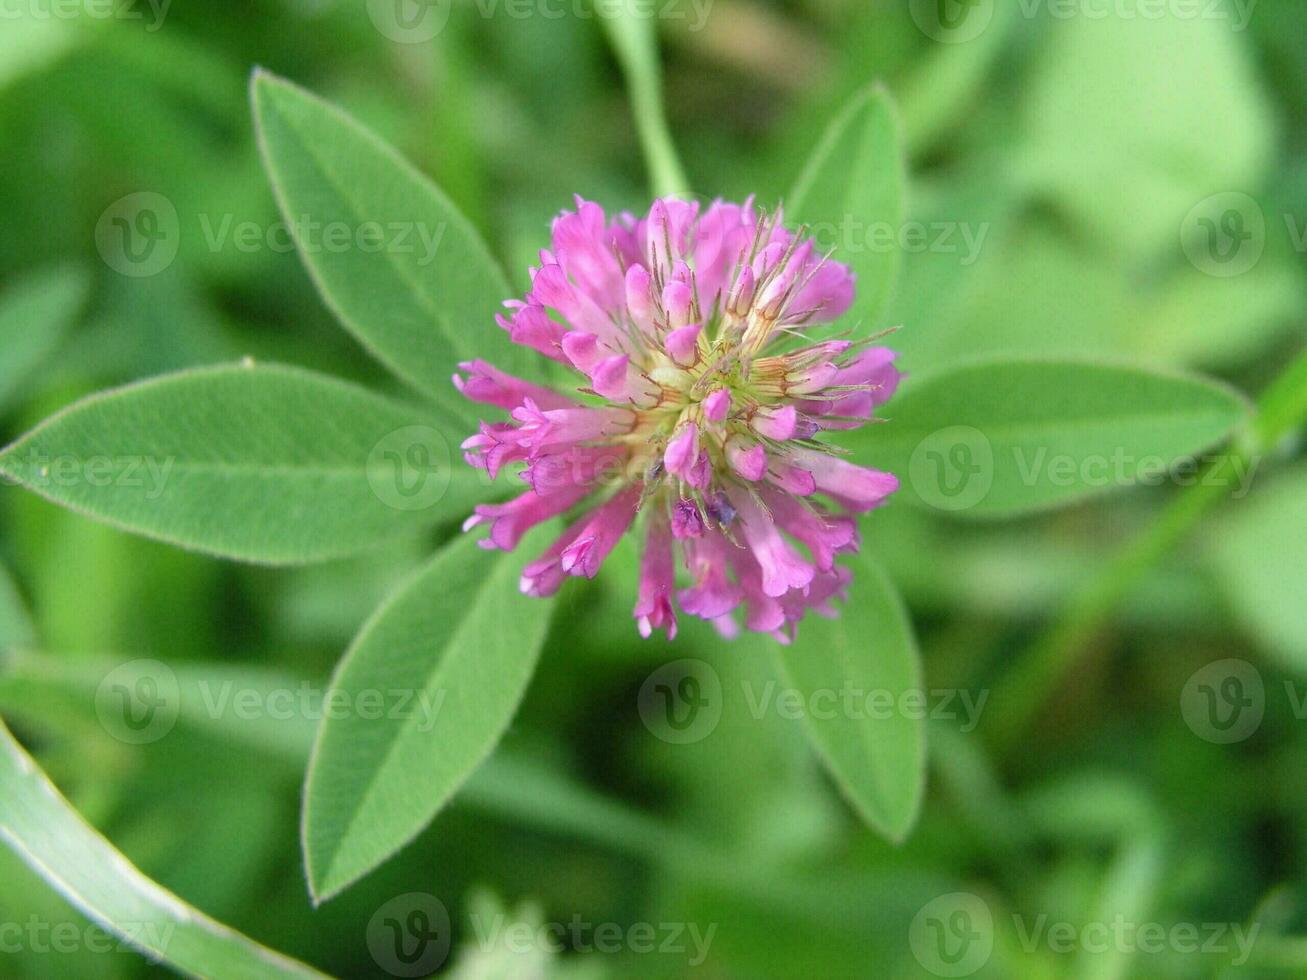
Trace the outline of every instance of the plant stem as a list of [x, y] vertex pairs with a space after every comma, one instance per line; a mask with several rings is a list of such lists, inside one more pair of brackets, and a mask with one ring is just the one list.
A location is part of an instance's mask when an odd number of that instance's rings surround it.
[[679, 196], [690, 193], [689, 183], [675, 147], [665, 113], [662, 90], [662, 76], [655, 28], [652, 19], [628, 13], [624, 16], [606, 16], [601, 18], [627, 81], [632, 108], [650, 177], [651, 187], [655, 196]]
[[1286, 436], [1307, 421], [1307, 351], [1302, 352], [1263, 394], [1245, 434], [1229, 452], [1211, 461], [1197, 480], [1169, 503], [1146, 531], [1127, 545], [1067, 601], [1052, 628], [1035, 640], [1017, 660], [998, 686], [993, 699], [996, 723], [988, 734], [996, 752], [1006, 752], [1026, 732], [1050, 692], [1063, 679], [1093, 636], [1108, 622], [1122, 599], [1182, 540], [1203, 515], [1223, 497], [1232, 476], [1245, 473]]

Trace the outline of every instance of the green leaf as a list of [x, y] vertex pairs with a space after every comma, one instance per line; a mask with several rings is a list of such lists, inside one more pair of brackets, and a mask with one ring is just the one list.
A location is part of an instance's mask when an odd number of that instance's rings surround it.
[[895, 89], [901, 104], [907, 142], [913, 157], [924, 156], [940, 142], [955, 137], [959, 129], [967, 123], [969, 111], [974, 114], [986, 91], [987, 76], [1005, 49], [1010, 35], [1022, 19], [1020, 9], [1008, 4], [991, 4], [987, 14], [978, 9], [977, 14], [992, 18], [985, 29], [965, 43], [936, 44], [914, 59], [904, 77], [896, 82]]
[[[1247, 53], [1242, 35], [1223, 18], [1183, 16], [1174, 7], [1149, 17], [1070, 17], [1052, 25], [1021, 88], [1020, 131], [1008, 142], [1017, 148], [1009, 165], [1031, 183], [1031, 190], [1049, 195], [1116, 254], [1140, 259], [1174, 247], [1185, 215], [1207, 195], [1260, 186], [1265, 166], [1272, 162], [1277, 140], [1275, 111]], [[1250, 16], [1253, 8], [1241, 5], [1233, 19]]]
[[[427, 569], [403, 588], [367, 623], [340, 665], [326, 697], [359, 709], [325, 713], [308, 773], [303, 820], [305, 858], [311, 891], [319, 901], [328, 899], [383, 862], [420, 832], [488, 755], [505, 732], [525, 692], [545, 636], [552, 604], [518, 594], [522, 558], [480, 548], [473, 538], [462, 538], [441, 552]], [[361, 707], [370, 692], [400, 692], [410, 700], [404, 709], [370, 714]], [[536, 552], [529, 537], [521, 551], [530, 556]]]
[[1280, 662], [1296, 670], [1307, 670], [1307, 618], [1303, 614], [1303, 598], [1307, 593], [1307, 540], [1301, 530], [1307, 526], [1307, 469], [1299, 468], [1281, 475], [1246, 500], [1233, 502], [1230, 513], [1213, 527], [1208, 543], [1212, 565], [1219, 583], [1239, 619]]
[[965, 515], [1002, 516], [1065, 505], [1088, 496], [1140, 482], [1161, 484], [1169, 468], [1224, 441], [1248, 416], [1245, 398], [1214, 380], [1132, 366], [1073, 360], [995, 360], [972, 363], [910, 379], [884, 410], [889, 422], [865, 427], [849, 437], [864, 463], [897, 473], [902, 482], [901, 495], [913, 503]]
[[[956, 253], [930, 249], [907, 257], [900, 290], [892, 306], [893, 322], [906, 325], [890, 342], [902, 353], [902, 363], [909, 374], [972, 362], [978, 358], [1101, 357], [1132, 350], [1127, 320], [1134, 308], [1119, 269], [1045, 221], [1028, 221], [1009, 233], [1010, 219], [1002, 213], [994, 220], [995, 202], [947, 195], [928, 213], [913, 216], [928, 227], [955, 226]], [[1058, 329], [1049, 328], [1049, 310], [1057, 309]]]
[[[748, 861], [748, 841], [734, 841], [731, 847], [598, 791], [558, 767], [547, 746], [544, 751], [501, 748], [472, 775], [453, 802], [467, 810], [564, 839], [582, 841], [707, 884], [728, 894], [746, 895], [788, 915], [809, 916], [820, 922], [839, 915], [850, 897], [799, 875], [783, 875], [775, 868]], [[310, 716], [321, 710], [317, 693], [303, 711], [286, 712], [284, 697], [319, 688], [302, 678], [249, 667], [195, 662], [169, 666], [176, 679], [176, 730], [213, 736], [261, 759], [303, 768], [314, 736]], [[80, 724], [97, 725], [97, 693], [107, 674], [124, 666], [106, 660], [23, 654], [0, 671], [0, 708], [36, 731], [70, 733]], [[883, 893], [878, 877], [858, 875], [858, 902], [876, 903]], [[246, 699], [255, 696], [263, 705], [278, 705], [277, 718], [251, 718]], [[162, 664], [155, 662], [149, 675], [161, 679]]]
[[78, 815], [0, 721], [0, 839], [63, 896], [104, 929], [121, 938], [153, 960], [164, 962], [189, 975], [230, 978], [303, 977], [323, 976], [307, 966], [265, 948], [189, 906], [140, 873], [121, 853]]
[[649, 170], [653, 193], [658, 196], [677, 196], [689, 193], [690, 187], [671, 135], [663, 105], [662, 77], [655, 18], [637, 8], [635, 0], [617, 0], [617, 5], [608, 2], [597, 12], [626, 78], [633, 110]]
[[124, 530], [218, 556], [272, 564], [299, 563], [342, 555], [367, 547], [378, 539], [458, 516], [481, 494], [475, 470], [453, 463], [453, 448], [464, 434], [458, 426], [341, 381], [297, 369], [248, 363], [179, 373], [89, 397], [48, 420], [0, 455], [0, 476], [14, 480], [54, 502]]
[[[849, 562], [853, 574], [849, 597], [836, 618], [807, 617], [793, 646], [776, 649], [777, 667], [784, 685], [800, 690], [809, 709], [802, 715], [813, 745], [851, 803], [869, 826], [897, 842], [905, 838], [915, 822], [925, 786], [925, 701], [917, 648], [907, 614], [895, 589], [878, 565], [863, 553]], [[848, 688], [860, 693], [846, 702], [840, 693]]]
[[0, 363], [0, 411], [4, 410], [51, 354], [74, 323], [88, 296], [90, 281], [84, 268], [64, 267], [44, 270], [28, 276], [8, 288], [0, 297], [0, 350], [5, 351]]
[[891, 294], [901, 257], [897, 241], [904, 222], [905, 181], [902, 148], [896, 109], [884, 88], [878, 85], [863, 90], [835, 119], [812, 155], [786, 202], [787, 224], [806, 223], [821, 249], [835, 249], [834, 259], [850, 265], [858, 277], [857, 297], [849, 315], [865, 326], [873, 326]]
[[[252, 100], [265, 166], [279, 204], [314, 283], [333, 313], [389, 370], [465, 418], [471, 409], [449, 380], [459, 362], [482, 357], [512, 374], [530, 373], [534, 365], [527, 350], [511, 343], [494, 318], [513, 291], [476, 230], [440, 191], [392, 148], [348, 115], [298, 87], [258, 71], [252, 81]], [[340, 246], [331, 245], [329, 228], [341, 229], [350, 241]]]
[[1305, 298], [1300, 275], [1291, 264], [1266, 258], [1257, 267], [1238, 277], [1216, 278], [1187, 266], [1157, 287], [1125, 320], [1121, 339], [1132, 353], [1154, 362], [1218, 366], [1228, 371], [1255, 358], [1286, 333], [1293, 330]]

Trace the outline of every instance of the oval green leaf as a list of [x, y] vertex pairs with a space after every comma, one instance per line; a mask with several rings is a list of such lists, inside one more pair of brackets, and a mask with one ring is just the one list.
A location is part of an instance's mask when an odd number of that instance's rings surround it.
[[[482, 549], [474, 539], [465, 536], [442, 551], [428, 568], [394, 595], [362, 630], [333, 677], [308, 773], [303, 818], [303, 843], [310, 887], [318, 902], [330, 898], [390, 857], [422, 830], [494, 748], [506, 730], [524, 694], [546, 634], [552, 603], [518, 594], [521, 556]], [[365, 704], [379, 697], [390, 707], [384, 711], [365, 710]], [[533, 555], [532, 536], [523, 544], [522, 554]]]
[[0, 721], [0, 839], [52, 887], [100, 926], [122, 939], [152, 960], [167, 963], [186, 975], [250, 980], [290, 977], [300, 978], [324, 976], [305, 965], [261, 946], [188, 905], [146, 877], [75, 812]]
[[863, 90], [834, 120], [813, 153], [786, 202], [787, 224], [807, 223], [820, 249], [835, 249], [834, 259], [849, 265], [857, 275], [857, 296], [849, 314], [865, 327], [874, 326], [892, 292], [901, 257], [898, 242], [904, 219], [905, 182], [901, 139], [895, 106], [884, 88], [878, 85]]
[[[801, 625], [794, 645], [776, 649], [777, 668], [784, 686], [798, 690], [809, 709], [802, 717], [813, 746], [853, 807], [870, 827], [894, 841], [903, 841], [915, 823], [925, 787], [925, 700], [918, 653], [910, 622], [897, 591], [879, 566], [864, 553], [849, 562], [853, 575], [848, 598], [836, 618], [808, 617]], [[855, 698], [844, 699], [844, 690], [859, 692]], [[815, 710], [828, 703], [833, 710]]]
[[1006, 516], [1069, 504], [1089, 496], [1138, 483], [1161, 484], [1173, 467], [1221, 443], [1247, 418], [1248, 404], [1240, 394], [1214, 380], [1138, 367], [1072, 360], [996, 360], [969, 364], [910, 379], [884, 410], [889, 422], [865, 427], [847, 439], [865, 463], [899, 474], [904, 498], [919, 505], [966, 516]]
[[483, 491], [472, 469], [451, 463], [464, 430], [455, 424], [341, 381], [297, 369], [249, 364], [188, 371], [94, 395], [55, 415], [0, 455], [0, 477], [15, 481], [52, 501], [113, 526], [187, 548], [229, 558], [272, 564], [300, 563], [348, 554], [384, 538], [460, 515]]
[[257, 71], [252, 82], [253, 107], [265, 166], [282, 212], [314, 284], [333, 313], [390, 371], [463, 417], [470, 417], [468, 405], [449, 380], [460, 361], [483, 358], [518, 376], [534, 369], [526, 349], [512, 344], [494, 320], [504, 301], [513, 295], [506, 278], [476, 231], [440, 190], [381, 139], [340, 110], [284, 80]]

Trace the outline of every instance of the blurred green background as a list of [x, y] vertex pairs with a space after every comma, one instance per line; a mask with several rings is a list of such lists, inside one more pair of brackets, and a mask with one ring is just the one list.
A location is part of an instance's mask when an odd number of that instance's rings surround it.
[[[453, 949], [442, 967], [462, 976], [824, 976], [1138, 977], [1307, 976], [1307, 891], [1307, 464], [1293, 439], [1147, 574], [1015, 738], [989, 694], [1067, 598], [1137, 534], [1180, 487], [1140, 488], [1042, 519], [978, 525], [893, 505], [864, 522], [865, 537], [903, 589], [921, 638], [928, 689], [952, 694], [932, 723], [931, 782], [921, 824], [902, 847], [863, 829], [817, 766], [795, 721], [750, 708], [768, 670], [755, 644], [723, 645], [696, 631], [672, 644], [639, 641], [630, 623], [631, 584], [612, 576], [569, 588], [564, 609], [577, 628], [558, 630], [492, 773], [459, 798], [400, 859], [317, 911], [308, 902], [296, 839], [303, 743], [185, 726], [144, 747], [116, 741], [68, 690], [121, 662], [154, 657], [182, 671], [264, 671], [320, 686], [366, 614], [432, 547], [426, 539], [310, 570], [240, 568], [129, 537], [0, 487], [0, 552], [40, 638], [0, 686], [0, 709], [75, 805], [146, 873], [214, 917], [337, 976], [394, 975], [368, 945], [377, 910], [412, 892], [433, 895], [451, 912]], [[661, 0], [669, 119], [698, 193], [776, 202], [840, 103], [875, 78], [896, 96], [910, 149], [911, 192], [901, 280], [887, 322], [910, 373], [988, 352], [1095, 354], [1206, 371], [1255, 395], [1303, 347], [1307, 188], [1307, 6], [1290, 1], [983, 0], [960, 6], [873, 0]], [[48, 3], [0, 0], [0, 305], [56, 325], [39, 337], [0, 314], [0, 444], [83, 394], [168, 370], [253, 356], [390, 385], [330, 317], [285, 241], [252, 136], [245, 86], [259, 64], [346, 107], [433, 176], [485, 235], [518, 283], [574, 192], [614, 208], [647, 206], [646, 177], [620, 74], [585, 0], [455, 0], [435, 37], [403, 36], [380, 4], [339, 0], [124, 3], [113, 17], [49, 15]], [[677, 657], [709, 662], [726, 690], [720, 722], [690, 745], [666, 742], [642, 722], [638, 694], [654, 670]], [[679, 952], [644, 952], [628, 939], [611, 950], [505, 957], [477, 932], [497, 915], [541, 922], [683, 927]], [[97, 228], [124, 196], [159, 194], [177, 211], [178, 256], [154, 275], [122, 275]], [[163, 972], [131, 953], [45, 952], [0, 947], [1, 977], [137, 977]], [[0, 923], [84, 921], [8, 851], [0, 849]], [[1261, 682], [1258, 722], [1230, 741], [1192, 710], [1196, 690], [1226, 681]], [[973, 901], [993, 920], [985, 959], [943, 959], [922, 924]], [[1126, 939], [1098, 949], [1081, 927], [1155, 924], [1168, 938], [1156, 951]], [[1219, 950], [1191, 952], [1175, 927], [1224, 927]], [[1260, 932], [1257, 955], [1240, 964], [1234, 926]], [[1068, 949], [1039, 931], [1059, 922], [1076, 927]], [[263, 234], [244, 244], [226, 230], [249, 222]], [[712, 937], [698, 964], [690, 930]]]

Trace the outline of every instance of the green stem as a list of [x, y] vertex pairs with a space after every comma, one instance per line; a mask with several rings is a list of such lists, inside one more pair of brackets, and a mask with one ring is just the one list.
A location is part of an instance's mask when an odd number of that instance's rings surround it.
[[993, 696], [995, 725], [988, 734], [998, 752], [1008, 750], [1024, 734], [1049, 694], [1067, 673], [1093, 636], [1109, 621], [1118, 605], [1164, 556], [1182, 541], [1199, 519], [1221, 500], [1236, 475], [1249, 472], [1249, 468], [1307, 420], [1307, 354], [1305, 350], [1265, 391], [1244, 437], [1228, 453], [1211, 461], [1196, 482], [1173, 499], [1147, 530], [1131, 542], [1067, 601], [1054, 625], [1019, 656]]
[[601, 18], [626, 79], [637, 128], [650, 174], [651, 187], [655, 196], [680, 196], [690, 193], [690, 187], [675, 147], [664, 109], [662, 90], [662, 76], [655, 29], [651, 18], [628, 12], [624, 15], [606, 15]]

